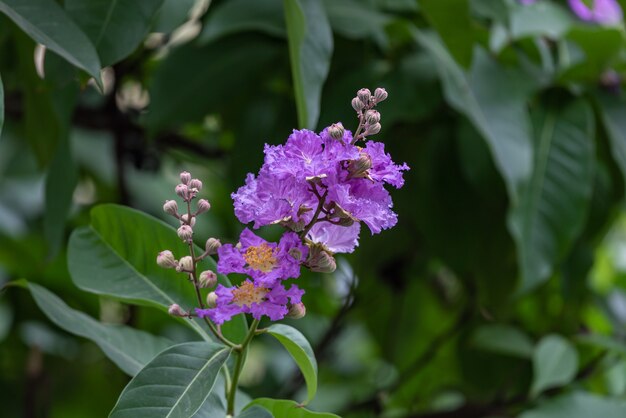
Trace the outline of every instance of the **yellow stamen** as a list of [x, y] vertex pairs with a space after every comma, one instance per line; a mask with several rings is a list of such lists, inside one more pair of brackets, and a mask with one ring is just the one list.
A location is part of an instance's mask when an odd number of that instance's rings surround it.
[[276, 250], [271, 248], [268, 244], [264, 243], [258, 246], [252, 246], [247, 248], [243, 256], [248, 266], [255, 270], [261, 271], [265, 273], [272, 271], [277, 263], [276, 255], [275, 257]]
[[245, 282], [237, 288], [232, 291], [233, 297], [233, 302], [240, 306], [249, 306], [255, 303], [259, 303], [263, 302], [268, 291], [268, 289], [261, 287], [255, 287], [252, 282]]

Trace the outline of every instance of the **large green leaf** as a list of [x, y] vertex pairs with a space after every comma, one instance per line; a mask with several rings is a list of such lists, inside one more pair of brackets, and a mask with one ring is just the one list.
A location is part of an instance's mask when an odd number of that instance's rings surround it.
[[89, 39], [59, 5], [53, 0], [0, 0], [0, 10], [10, 18], [23, 30], [37, 42], [44, 45], [61, 56], [74, 65], [84, 70], [100, 82], [100, 61], [93, 45]]
[[92, 41], [99, 55], [103, 66], [114, 64], [132, 53], [146, 36], [157, 13], [164, 0], [65, 0], [64, 4], [67, 11]]
[[530, 5], [526, 5], [516, 4], [510, 8], [510, 34], [511, 38], [516, 39], [532, 36], [545, 36], [553, 39], [557, 39], [567, 32], [574, 22], [571, 14], [561, 6], [552, 2], [540, 1]]
[[494, 324], [492, 325], [485, 325], [477, 328], [472, 336], [471, 341], [472, 346], [487, 351], [524, 358], [531, 358], [533, 351], [533, 344], [531, 339], [519, 329], [511, 326], [505, 325]]
[[81, 312], [73, 309], [68, 306], [58, 297], [46, 289], [36, 284], [22, 280], [12, 283], [30, 291], [36, 303], [43, 313], [54, 323], [61, 328], [71, 333], [88, 339], [96, 343], [115, 364], [126, 373], [134, 377], [149, 361], [166, 348], [172, 345], [172, 342], [164, 338], [154, 336], [145, 332], [124, 326], [111, 324], [104, 324]]
[[340, 418], [334, 414], [309, 411], [294, 401], [290, 400], [281, 400], [266, 398], [259, 398], [250, 403], [244, 410], [244, 413], [255, 406], [261, 406], [271, 413], [273, 417], [278, 418]]
[[237, 415], [237, 418], [272, 418], [275, 416], [266, 409], [258, 405], [254, 405], [248, 408], [240, 414]]
[[282, 5], [281, 0], [266, 0], [262, 2], [255, 0], [232, 0], [219, 4], [210, 14], [198, 39], [199, 43], [207, 43], [224, 36], [243, 31], [257, 31], [282, 38], [286, 36], [286, 31], [285, 22], [282, 13]]
[[190, 342], [174, 346], [161, 353], [149, 363], [134, 377], [121, 394], [109, 417], [114, 418], [188, 418], [194, 415], [210, 395], [219, 374], [220, 368], [224, 365], [231, 351], [219, 344], [203, 342]]
[[315, 129], [319, 118], [322, 88], [328, 74], [333, 47], [332, 32], [322, 2], [317, 0], [283, 0], [288, 38], [290, 58], [295, 98], [298, 116], [298, 125], [302, 128]]
[[[156, 265], [156, 256], [160, 251], [168, 249], [178, 258], [188, 254], [188, 248], [177, 236], [175, 230], [168, 225], [143, 213], [126, 207], [114, 205], [100, 205], [91, 211], [91, 226], [76, 229], [70, 238], [68, 254], [68, 267], [74, 283], [81, 289], [98, 294], [111, 296], [127, 301], [167, 309], [170, 305], [175, 303], [188, 310], [198, 305], [194, 289], [183, 274], [177, 273], [172, 269], [162, 269]], [[246, 318], [240, 315], [222, 326], [224, 334], [237, 341], [243, 341], [247, 332]], [[204, 322], [197, 318], [192, 321], [186, 321], [205, 339], [209, 339]], [[210, 269], [215, 271], [216, 267], [214, 260], [207, 256], [199, 265], [202, 270]], [[220, 275], [218, 280], [225, 285], [230, 285], [226, 276]], [[202, 253], [200, 248], [196, 247], [196, 254]]]
[[520, 290], [525, 291], [531, 289], [548, 278], [552, 272], [555, 264], [562, 259], [583, 227], [591, 196], [594, 176], [595, 147], [593, 135], [594, 129], [593, 116], [589, 105], [584, 100], [577, 100], [558, 109], [547, 109], [539, 111], [536, 120], [536, 135], [533, 175], [524, 186], [519, 204], [514, 205], [509, 217], [509, 226], [517, 245], [522, 279]]
[[575, 349], [571, 343], [559, 335], [548, 335], [540, 340], [535, 349], [533, 356], [533, 363], [534, 377], [531, 390], [532, 395], [536, 395], [546, 389], [567, 384], [575, 377], [578, 366], [578, 355]]
[[267, 333], [276, 338], [287, 350], [293, 358], [304, 376], [307, 387], [307, 399], [305, 404], [309, 402], [314, 398], [317, 391], [317, 364], [313, 350], [306, 338], [296, 329], [290, 326], [282, 324], [274, 324], [267, 329]]
[[0, 137], [1, 137], [4, 120], [4, 92], [2, 80], [1, 75], [0, 78]]
[[626, 402], [622, 399], [615, 399], [605, 398], [589, 393], [577, 391], [572, 393], [567, 393], [544, 403], [535, 408], [520, 415], [519, 418], [588, 418], [592, 417], [613, 418], [623, 418], [626, 410]]
[[605, 93], [601, 93], [596, 97], [601, 110], [600, 114], [609, 140], [612, 155], [623, 175], [626, 183], [626, 103], [621, 96]]
[[519, 186], [530, 176], [532, 169], [532, 131], [526, 104], [536, 87], [535, 81], [519, 70], [501, 66], [481, 49], [476, 50], [472, 67], [468, 73], [464, 72], [456, 63], [436, 36], [415, 31], [414, 34], [418, 42], [431, 54], [438, 68], [443, 85], [445, 98], [452, 107], [466, 115], [486, 141], [492, 154], [495, 164], [503, 178], [512, 201], [517, 201]]
[[468, 0], [419, 0], [422, 10], [436, 31], [438, 32], [450, 53], [462, 67], [468, 68], [471, 65], [474, 42], [472, 23], [470, 17], [470, 10]]

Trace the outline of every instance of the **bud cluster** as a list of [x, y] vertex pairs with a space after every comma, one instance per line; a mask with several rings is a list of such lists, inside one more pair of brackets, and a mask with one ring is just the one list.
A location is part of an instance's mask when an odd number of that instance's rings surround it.
[[352, 107], [357, 113], [359, 120], [359, 126], [356, 132], [353, 140], [356, 142], [360, 139], [364, 139], [368, 136], [374, 135], [380, 132], [381, 128], [380, 119], [380, 113], [373, 109], [377, 104], [385, 100], [388, 96], [388, 95], [385, 89], [380, 87], [375, 89], [374, 95], [368, 88], [362, 88], [357, 92], [357, 96], [352, 99]]

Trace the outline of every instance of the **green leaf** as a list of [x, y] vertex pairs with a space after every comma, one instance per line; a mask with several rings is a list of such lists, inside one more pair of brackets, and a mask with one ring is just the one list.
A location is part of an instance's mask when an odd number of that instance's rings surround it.
[[219, 344], [203, 342], [190, 342], [174, 346], [161, 353], [143, 368], [131, 381], [123, 391], [109, 416], [111, 418], [189, 418], [199, 409], [211, 393], [221, 368], [229, 357], [230, 350]]
[[4, 120], [4, 93], [2, 79], [0, 75], [0, 137], [1, 137]]
[[195, 0], [165, 0], [156, 17], [156, 21], [152, 30], [152, 31], [160, 33], [170, 33], [188, 21], [190, 17], [190, 12], [195, 4]]
[[359, 40], [364, 38], [371, 37], [380, 45], [386, 47], [388, 43], [387, 37], [385, 33], [385, 26], [392, 20], [392, 16], [383, 13], [379, 11], [372, 5], [354, 0], [325, 0], [324, 3], [333, 32], [341, 35], [347, 38]]
[[[225, 390], [225, 381], [222, 375], [220, 374], [215, 384], [215, 388], [197, 412], [193, 416], [193, 418], [224, 418], [227, 414], [227, 402]], [[250, 397], [245, 393], [238, 389], [235, 400], [235, 416], [239, 418], [239, 414], [251, 401]]]
[[580, 343], [602, 348], [621, 355], [626, 355], [626, 344], [622, 341], [610, 336], [598, 334], [588, 334], [579, 336], [575, 339]]
[[334, 414], [309, 411], [294, 401], [290, 400], [279, 400], [267, 398], [259, 398], [250, 403], [244, 410], [244, 412], [255, 406], [261, 406], [267, 410], [276, 418], [341, 418]]
[[474, 333], [471, 339], [472, 346], [483, 350], [517, 357], [530, 359], [533, 353], [533, 342], [527, 335], [517, 328], [506, 325], [497, 325], [485, 325], [478, 328]]
[[[183, 274], [177, 273], [172, 269], [162, 269], [156, 265], [156, 257], [159, 252], [168, 249], [178, 258], [188, 254], [188, 247], [178, 238], [174, 228], [146, 214], [126, 207], [114, 205], [100, 205], [91, 211], [91, 226], [76, 229], [70, 238], [68, 253], [68, 267], [74, 283], [83, 290], [98, 294], [110, 296], [126, 301], [149, 306], [155, 306], [165, 310], [172, 304], [177, 303], [186, 310], [199, 306], [194, 289]], [[244, 316], [240, 315], [222, 326], [224, 334], [238, 342], [243, 340], [247, 332], [247, 324]], [[212, 339], [205, 330], [206, 324], [199, 319], [184, 321], [193, 327], [206, 341]], [[208, 256], [198, 265], [201, 270], [216, 270], [215, 261]], [[230, 287], [227, 277], [219, 275], [219, 282]], [[196, 246], [196, 254], [202, 253], [201, 249]]]
[[267, 329], [267, 333], [276, 338], [287, 350], [293, 358], [303, 374], [307, 387], [307, 399], [304, 404], [308, 403], [314, 398], [317, 391], [317, 364], [313, 350], [304, 336], [296, 329], [290, 326], [282, 324], [274, 324]]
[[472, 59], [474, 41], [472, 23], [470, 17], [470, 10], [468, 0], [419, 0], [422, 10], [436, 31], [438, 32], [450, 53], [460, 65], [466, 68], [470, 67]]
[[572, 381], [576, 374], [578, 366], [578, 355], [574, 347], [569, 341], [558, 335], [548, 335], [540, 340], [535, 349], [533, 356], [533, 366], [534, 376], [531, 391], [531, 395], [536, 396], [544, 390], [553, 387], [565, 385]]
[[68, 306], [57, 296], [39, 285], [22, 280], [10, 283], [30, 291], [37, 305], [46, 316], [56, 325], [68, 332], [88, 339], [96, 343], [111, 360], [122, 370], [133, 377], [154, 357], [173, 343], [167, 339], [154, 336], [145, 332], [121, 325], [104, 324], [81, 312], [73, 309]]
[[198, 38], [198, 43], [209, 43], [221, 37], [244, 31], [258, 31], [273, 36], [284, 38], [286, 34], [285, 22], [283, 16], [281, 0], [266, 0], [262, 2], [254, 0], [230, 0], [230, 1], [219, 4], [209, 16], [201, 33]]
[[100, 83], [100, 72], [101, 64], [93, 44], [61, 7], [53, 0], [0, 0], [0, 12], [4, 13], [37, 42], [44, 45], [51, 50], [57, 53], [74, 65], [84, 70]]
[[558, 39], [566, 33], [575, 22], [571, 14], [561, 6], [552, 2], [540, 1], [530, 5], [517, 4], [510, 8], [510, 35], [512, 39], [521, 39], [526, 37], [537, 36], [547, 37], [553, 39]]
[[472, 67], [468, 73], [463, 72], [436, 37], [416, 31], [414, 35], [417, 41], [431, 54], [438, 68], [443, 85], [445, 98], [452, 107], [467, 116], [488, 144], [496, 166], [504, 180], [510, 197], [513, 202], [517, 201], [520, 186], [532, 173], [532, 131], [526, 103], [537, 87], [534, 80], [520, 70], [501, 66], [481, 49], [476, 50]]
[[515, 205], [509, 215], [509, 226], [517, 246], [522, 280], [519, 290], [527, 291], [545, 281], [553, 271], [554, 266], [567, 252], [583, 227], [592, 193], [594, 170], [595, 147], [593, 135], [594, 129], [593, 116], [589, 105], [584, 100], [578, 100], [559, 108], [542, 110], [537, 114], [534, 165], [532, 176], [524, 186], [519, 203]]
[[607, 133], [612, 155], [621, 171], [623, 177], [626, 185], [626, 102], [620, 96], [606, 93], [601, 93], [596, 96], [601, 110], [600, 114]]
[[241, 413], [237, 415], [237, 418], [272, 418], [275, 416], [266, 409], [258, 405], [254, 405], [245, 410]]
[[102, 66], [112, 65], [131, 54], [146, 36], [157, 13], [164, 0], [113, 0], [109, 1], [95, 0], [65, 0], [64, 4], [67, 11], [90, 39], [98, 52]]
[[332, 32], [322, 2], [315, 0], [283, 0], [288, 38], [289, 50], [294, 90], [298, 117], [298, 125], [302, 128], [315, 129], [319, 118], [322, 88], [328, 74], [333, 47]]
[[544, 403], [535, 408], [520, 415], [519, 418], [587, 418], [591, 417], [614, 418], [623, 418], [626, 407], [626, 400], [605, 398], [592, 394], [578, 391], [559, 396]]

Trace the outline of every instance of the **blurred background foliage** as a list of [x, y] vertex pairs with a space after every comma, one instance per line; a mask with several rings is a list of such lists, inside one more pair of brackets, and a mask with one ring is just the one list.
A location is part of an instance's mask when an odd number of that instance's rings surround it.
[[[360, 87], [386, 87], [390, 98], [380, 106], [383, 128], [380, 136], [395, 159], [411, 165], [404, 188], [393, 193], [400, 224], [376, 237], [363, 236], [358, 252], [342, 257], [334, 275], [308, 274], [298, 281], [306, 290], [307, 316], [294, 324], [313, 342], [320, 366], [320, 390], [310, 408], [335, 412], [344, 417], [470, 417], [577, 418], [626, 416], [626, 221], [623, 207], [626, 169], [626, 102], [620, 81], [626, 73], [624, 25], [604, 26], [579, 22], [564, 1], [539, 0], [528, 7], [512, 0], [119, 0], [113, 3], [91, 0], [0, 0], [0, 64], [3, 124], [0, 142], [0, 285], [21, 278], [47, 287], [71, 306], [107, 323], [124, 323], [179, 342], [189, 331], [164, 313], [84, 293], [72, 284], [66, 259], [70, 231], [89, 222], [89, 209], [99, 203], [115, 201], [166, 219], [160, 210], [183, 168], [203, 180], [213, 211], [199, 223], [199, 237], [213, 236], [232, 242], [243, 227], [234, 218], [229, 194], [261, 165], [263, 143], [280, 144], [296, 126], [320, 129], [337, 121], [354, 130], [357, 122], [349, 101]], [[104, 356], [97, 346], [55, 327], [24, 290], [8, 288], [0, 296], [0, 397], [3, 417], [106, 417], [129, 378]], [[251, 351], [242, 388], [252, 396], [303, 397], [304, 383], [288, 355], [268, 339], [260, 338]], [[278, 231], [268, 229], [265, 236], [276, 238]]]

